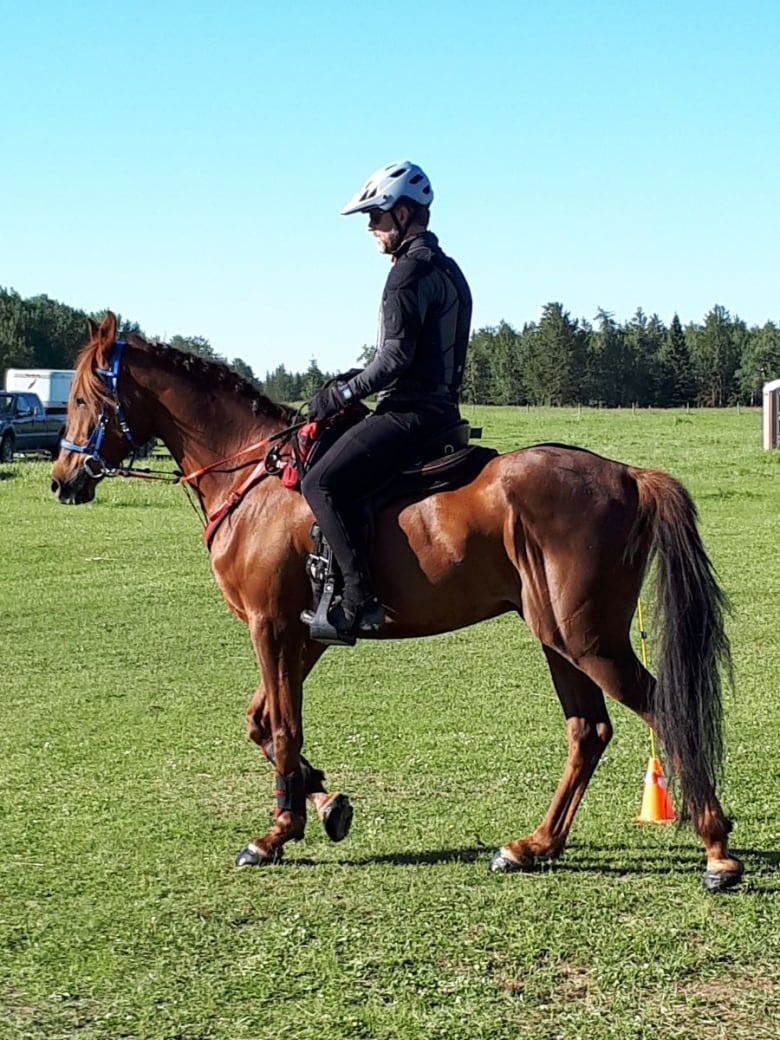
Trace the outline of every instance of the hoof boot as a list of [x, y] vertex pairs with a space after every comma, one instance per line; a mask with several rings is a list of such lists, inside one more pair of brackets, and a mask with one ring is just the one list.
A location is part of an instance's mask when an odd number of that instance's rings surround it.
[[278, 849], [274, 855], [270, 856], [268, 855], [256, 845], [250, 843], [236, 857], [236, 868], [255, 867], [269, 865], [280, 862], [282, 856], [282, 850]]
[[728, 890], [738, 884], [742, 876], [742, 870], [722, 871], [717, 871], [705, 870], [703, 877], [703, 885], [706, 891], [714, 894], [715, 893]]
[[503, 850], [499, 849], [493, 855], [489, 863], [489, 868], [491, 872], [504, 873], [513, 873], [522, 869], [514, 860], [507, 856]]
[[328, 838], [335, 843], [339, 842], [346, 838], [350, 830], [354, 812], [353, 807], [348, 797], [342, 794], [338, 794], [327, 804], [322, 813], [321, 820]]

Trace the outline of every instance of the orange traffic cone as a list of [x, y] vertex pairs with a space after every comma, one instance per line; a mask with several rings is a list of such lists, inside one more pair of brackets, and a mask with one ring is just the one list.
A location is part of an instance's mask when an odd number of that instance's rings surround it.
[[644, 784], [642, 802], [640, 812], [635, 821], [639, 823], [661, 823], [675, 821], [675, 812], [668, 792], [667, 783], [659, 759], [651, 756], [648, 761]]

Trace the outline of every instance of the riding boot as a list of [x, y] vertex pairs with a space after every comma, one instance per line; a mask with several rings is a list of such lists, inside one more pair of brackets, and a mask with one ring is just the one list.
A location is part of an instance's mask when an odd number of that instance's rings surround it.
[[360, 580], [355, 583], [345, 581], [341, 602], [332, 612], [333, 621], [338, 630], [365, 635], [376, 635], [384, 625], [385, 616], [383, 608], [370, 582], [365, 576], [361, 576]]
[[324, 609], [322, 600], [315, 611], [306, 610], [301, 613], [301, 620], [311, 627], [312, 637], [328, 644], [340, 643], [344, 645], [354, 645], [358, 636], [370, 637], [378, 634], [384, 623], [384, 610], [377, 597], [365, 581], [359, 584], [345, 583], [342, 594], [334, 600], [333, 606]]

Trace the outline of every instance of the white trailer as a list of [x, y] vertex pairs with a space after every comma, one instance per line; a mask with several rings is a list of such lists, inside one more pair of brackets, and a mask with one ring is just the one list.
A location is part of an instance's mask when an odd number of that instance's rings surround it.
[[9, 368], [6, 372], [5, 381], [5, 389], [10, 391], [37, 393], [47, 412], [64, 411], [67, 406], [71, 384], [74, 374], [73, 370]]

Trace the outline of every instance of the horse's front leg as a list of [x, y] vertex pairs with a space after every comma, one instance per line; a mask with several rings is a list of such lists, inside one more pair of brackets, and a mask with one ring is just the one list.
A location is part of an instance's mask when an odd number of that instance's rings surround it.
[[[257, 745], [276, 771], [276, 825], [268, 834], [250, 843], [237, 857], [237, 866], [259, 865], [280, 860], [283, 843], [289, 840], [300, 840], [306, 820], [305, 803], [300, 797], [301, 784], [304, 798], [313, 805], [329, 838], [336, 843], [347, 836], [352, 822], [353, 808], [348, 797], [340, 793], [328, 793], [324, 785], [324, 773], [312, 765], [300, 752], [302, 744], [301, 716], [302, 710], [302, 683], [326, 648], [322, 645], [308, 640], [292, 656], [300, 662], [297, 669], [286, 666], [281, 669], [283, 680], [279, 681], [279, 669], [275, 651], [267, 649], [264, 625], [259, 625], [261, 638], [254, 643], [262, 675], [261, 681], [247, 710], [246, 716], [248, 737]], [[285, 743], [285, 727], [280, 731], [273, 722], [281, 713], [273, 710], [279, 703], [280, 689], [283, 697], [284, 678], [291, 683], [297, 677], [297, 726], [293, 727], [298, 754], [298, 768], [287, 771], [278, 765], [278, 742]], [[284, 758], [285, 766], [290, 764], [289, 758]], [[292, 813], [294, 818], [286, 817], [285, 813]]]
[[259, 616], [251, 620], [250, 632], [263, 679], [265, 724], [268, 734], [268, 751], [275, 768], [275, 817], [273, 826], [263, 835], [250, 842], [239, 854], [236, 862], [239, 867], [278, 862], [282, 857], [284, 845], [289, 841], [303, 839], [306, 822], [306, 794], [300, 755], [303, 740], [302, 723], [302, 642], [294, 626], [286, 626], [266, 616]]
[[[353, 815], [353, 806], [348, 796], [340, 792], [328, 792], [324, 785], [325, 773], [313, 766], [302, 754], [300, 760], [306, 798], [314, 808], [327, 836], [332, 842], [337, 843], [345, 839], [350, 831]], [[261, 752], [271, 764], [275, 765], [273, 742], [269, 737], [260, 743]], [[249, 726], [250, 732], [256, 728], [253, 721]], [[264, 690], [260, 697], [265, 699]]]

